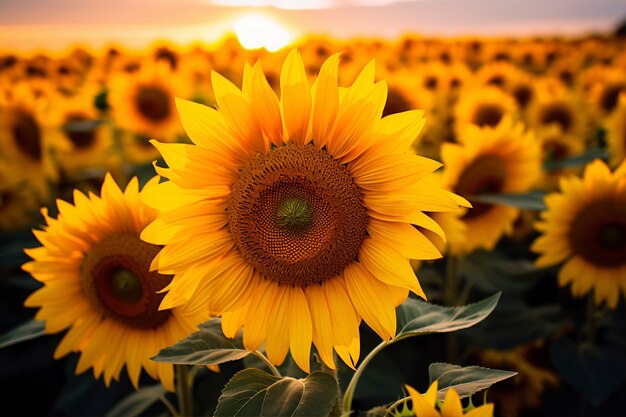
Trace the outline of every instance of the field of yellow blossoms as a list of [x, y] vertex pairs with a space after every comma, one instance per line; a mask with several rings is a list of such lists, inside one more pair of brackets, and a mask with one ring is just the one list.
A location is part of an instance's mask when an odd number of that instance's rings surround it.
[[511, 39], [474, 37], [447, 39], [406, 36], [397, 40], [361, 39], [346, 41], [314, 36], [276, 52], [244, 49], [234, 38], [213, 45], [158, 42], [141, 51], [114, 44], [100, 51], [78, 48], [29, 54], [0, 51], [0, 340], [2, 415], [110, 416], [391, 416], [614, 417], [626, 415], [626, 40], [616, 36]]

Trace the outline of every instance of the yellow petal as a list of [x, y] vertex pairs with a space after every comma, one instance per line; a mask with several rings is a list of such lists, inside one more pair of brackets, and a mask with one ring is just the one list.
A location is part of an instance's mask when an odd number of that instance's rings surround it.
[[386, 284], [382, 283], [370, 274], [365, 267], [357, 263], [353, 263], [344, 269], [345, 280], [348, 292], [355, 307], [367, 324], [384, 340], [389, 340], [395, 336], [396, 328], [396, 318], [394, 301]]
[[251, 99], [254, 104], [254, 108], [263, 133], [268, 141], [278, 146], [283, 143], [283, 125], [280, 110], [280, 105], [277, 97], [264, 75], [260, 63], [256, 63], [252, 71]]
[[404, 385], [409, 394], [412, 400], [413, 412], [416, 417], [440, 417], [439, 413], [435, 410], [434, 405], [429, 403], [420, 393], [409, 385]]
[[268, 324], [268, 328], [266, 346], [266, 351], [268, 359], [275, 365], [280, 365], [284, 360], [289, 350], [290, 339], [286, 333], [291, 333], [288, 320], [291, 313], [290, 308], [290, 289], [284, 287], [278, 287], [277, 296], [274, 304], [270, 306], [273, 310], [270, 314], [272, 319]]
[[289, 297], [288, 319], [289, 323], [289, 340], [291, 353], [298, 366], [306, 372], [310, 372], [310, 352], [312, 340], [312, 325], [310, 312], [306, 298], [302, 289], [296, 286], [289, 289], [290, 292]]
[[406, 288], [425, 299], [426, 297], [411, 266], [407, 259], [398, 252], [390, 248], [380, 247], [375, 241], [370, 238], [366, 238], [362, 244], [359, 256], [360, 261], [376, 278], [385, 283], [391, 285]]
[[332, 334], [331, 330], [332, 324], [329, 309], [321, 285], [310, 285], [305, 289], [305, 293], [311, 314], [312, 321], [313, 341], [323, 362], [331, 369], [335, 369], [333, 354]]
[[453, 388], [449, 388], [446, 393], [443, 405], [442, 404], [441, 411], [442, 417], [462, 417], [463, 413], [463, 410], [459, 396]]
[[442, 255], [432, 242], [413, 226], [407, 223], [389, 222], [381, 221], [377, 219], [370, 219], [367, 228], [368, 232], [373, 239], [382, 241], [383, 245], [392, 247], [408, 258], [425, 260], [440, 259]]
[[326, 145], [331, 134], [339, 105], [339, 98], [337, 77], [339, 60], [340, 54], [334, 54], [323, 63], [314, 87], [314, 102], [312, 114], [312, 137], [317, 146], [321, 148]]
[[296, 143], [304, 144], [308, 141], [308, 137], [312, 104], [311, 99], [311, 93], [302, 59], [298, 50], [294, 48], [288, 55], [283, 65], [280, 78], [281, 92], [281, 109], [288, 135], [290, 140]]

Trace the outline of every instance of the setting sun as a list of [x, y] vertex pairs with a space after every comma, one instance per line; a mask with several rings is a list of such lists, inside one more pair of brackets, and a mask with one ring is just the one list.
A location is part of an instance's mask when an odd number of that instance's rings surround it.
[[242, 46], [248, 49], [253, 49], [264, 48], [271, 52], [279, 50], [290, 43], [293, 38], [292, 34], [273, 20], [261, 15], [253, 14], [239, 18], [234, 24], [234, 31]]

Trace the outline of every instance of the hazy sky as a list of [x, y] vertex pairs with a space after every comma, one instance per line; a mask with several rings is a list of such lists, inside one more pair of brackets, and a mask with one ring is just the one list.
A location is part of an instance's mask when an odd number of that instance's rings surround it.
[[[345, 38], [355, 36], [378, 36], [393, 38], [409, 32], [425, 35], [449, 36], [478, 34], [483, 35], [535, 35], [539, 34], [572, 35], [593, 31], [604, 32], [612, 30], [618, 22], [626, 18], [626, 1], [620, 0], [358, 0], [95, 0], [0, 0], [0, 47], [43, 48], [57, 48], [67, 43], [79, 41], [96, 47], [110, 40], [140, 45], [156, 37], [168, 38], [178, 42], [197, 40], [214, 41], [232, 26], [232, 21], [244, 12], [254, 10], [275, 18], [296, 34], [319, 33]], [[298, 5], [307, 9], [294, 10]], [[250, 3], [263, 7], [250, 7]]]

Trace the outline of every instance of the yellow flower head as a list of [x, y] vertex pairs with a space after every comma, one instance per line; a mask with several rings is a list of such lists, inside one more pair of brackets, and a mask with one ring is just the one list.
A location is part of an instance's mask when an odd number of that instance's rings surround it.
[[141, 234], [144, 241], [165, 245], [152, 264], [162, 273], [175, 274], [161, 308], [173, 307], [199, 298], [213, 314], [222, 314], [223, 333], [232, 338], [243, 325], [244, 346], [253, 351], [265, 342], [268, 358], [279, 365], [290, 350], [300, 368], [308, 371], [312, 342], [326, 364], [334, 369], [333, 350], [351, 367], [359, 359], [359, 326], [361, 318], [386, 341], [396, 335], [395, 307], [406, 299], [409, 290], [425, 298], [408, 259], [435, 259], [442, 255], [414, 225], [441, 232], [440, 227], [422, 211], [453, 211], [466, 201], [425, 181], [441, 164], [411, 153], [411, 144], [424, 124], [421, 111], [413, 110], [381, 118], [387, 92], [386, 83], [374, 81], [374, 61], [368, 64], [349, 88], [339, 88], [337, 78], [339, 54], [332, 55], [322, 66], [318, 77], [310, 86], [300, 54], [294, 49], [286, 58], [280, 77], [281, 94], [278, 98], [264, 77], [260, 64], [244, 67], [242, 90], [215, 72], [211, 76], [219, 110], [179, 99], [177, 103], [183, 125], [194, 145], [155, 143], [169, 167], [156, 170], [169, 180], [144, 193], [143, 201], [159, 210], [160, 216]]
[[540, 255], [536, 262], [538, 266], [549, 266], [565, 262], [557, 275], [561, 287], [571, 283], [571, 291], [574, 296], [583, 296], [593, 289], [595, 303], [600, 304], [606, 301], [610, 308], [616, 308], [621, 293], [626, 295], [626, 163], [622, 163], [613, 173], [602, 160], [596, 160], [586, 166], [583, 177], [563, 177], [560, 182], [560, 191], [549, 195], [545, 199], [547, 210], [541, 213], [541, 220], [536, 224], [536, 228], [541, 234], [532, 245], [532, 250]]
[[[442, 148], [442, 158], [446, 168], [443, 174], [444, 184], [452, 190], [472, 201], [473, 197], [482, 194], [497, 194], [522, 193], [530, 190], [540, 176], [541, 168], [541, 150], [540, 143], [532, 133], [524, 130], [522, 123], [513, 124], [510, 118], [506, 118], [495, 128], [480, 128], [470, 125], [459, 136], [460, 144], [444, 144]], [[453, 251], [461, 253], [468, 253], [478, 248], [492, 249], [504, 233], [510, 233], [519, 210], [513, 207], [493, 205], [475, 201], [472, 208], [467, 210], [462, 219], [466, 225], [468, 238], [463, 242], [451, 242]]]
[[437, 399], [438, 381], [434, 381], [424, 395], [420, 394], [417, 390], [408, 385], [405, 386], [411, 398], [415, 417], [493, 417], [493, 404], [490, 403], [474, 408], [465, 414], [464, 412], [459, 395], [452, 387], [448, 389], [443, 403], [439, 405], [437, 410]]
[[[112, 379], [118, 379], [121, 369], [126, 365], [130, 379], [136, 388], [142, 367], [155, 379], [159, 379], [167, 389], [173, 390], [173, 365], [149, 360], [160, 350], [175, 343], [195, 330], [198, 323], [207, 319], [203, 311], [180, 307], [162, 311], [158, 309], [164, 294], [156, 293], [168, 284], [172, 277], [149, 271], [149, 264], [160, 248], [140, 240], [139, 235], [145, 225], [154, 219], [154, 211], [140, 202], [137, 178], [132, 179], [124, 192], [120, 190], [110, 175], [106, 175], [100, 197], [90, 193], [88, 197], [76, 190], [74, 194], [74, 205], [58, 199], [59, 216], [55, 219], [49, 217], [46, 209], [41, 210], [48, 226], [33, 232], [43, 246], [25, 251], [33, 260], [23, 265], [23, 269], [45, 285], [27, 298], [25, 306], [39, 308], [36, 319], [45, 321], [47, 333], [54, 333], [69, 329], [53, 355], [59, 358], [71, 352], [81, 353], [75, 372], [80, 373], [92, 367], [96, 378], [103, 376], [107, 386]], [[155, 178], [146, 188], [154, 184]]]

